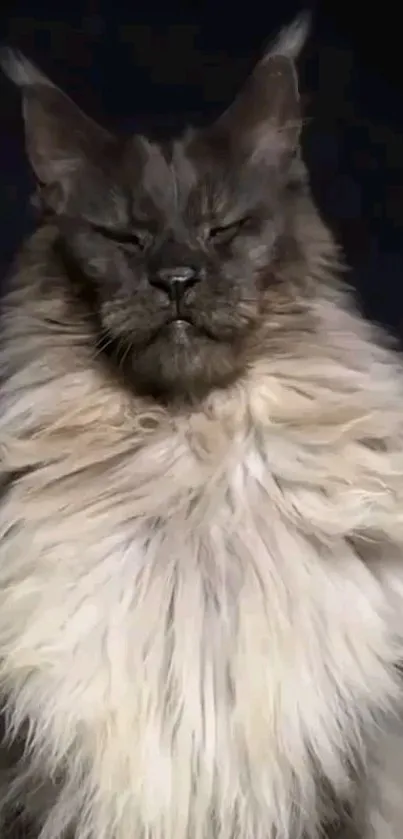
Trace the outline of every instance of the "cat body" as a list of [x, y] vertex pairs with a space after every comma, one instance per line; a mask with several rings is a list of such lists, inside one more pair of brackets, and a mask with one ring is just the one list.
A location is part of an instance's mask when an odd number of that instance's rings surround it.
[[399, 771], [403, 750], [399, 716], [403, 635], [403, 377], [401, 363], [376, 330], [358, 316], [339, 280], [338, 252], [313, 203], [298, 150], [298, 101], [292, 51], [297, 41], [298, 26], [265, 57], [236, 103], [209, 131], [190, 133], [167, 150], [139, 137], [117, 147], [102, 131], [71, 110], [73, 104], [19, 58], [10, 70], [23, 89], [28, 148], [50, 216], [26, 245], [8, 281], [1, 317], [0, 681], [6, 734], [1, 772], [4, 820], [17, 803], [42, 839], [73, 835], [80, 839], [251, 839], [400, 839], [402, 812]]

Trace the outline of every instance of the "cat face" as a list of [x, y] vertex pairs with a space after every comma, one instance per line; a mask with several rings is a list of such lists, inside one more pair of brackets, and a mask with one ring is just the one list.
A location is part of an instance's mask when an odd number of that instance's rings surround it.
[[94, 316], [94, 341], [105, 347], [133, 389], [167, 399], [175, 397], [198, 398], [214, 387], [226, 386], [244, 372], [256, 347], [276, 278], [276, 267], [290, 235], [290, 211], [296, 184], [292, 174], [299, 133], [299, 101], [294, 64], [289, 56], [275, 52], [264, 57], [230, 109], [210, 128], [187, 133], [183, 138], [160, 145], [139, 136], [123, 139], [111, 136], [84, 116], [62, 93], [18, 55], [8, 61], [8, 71], [23, 89], [28, 154], [42, 191], [42, 197], [57, 227], [59, 263], [68, 283], [81, 284]]
[[76, 268], [93, 290], [101, 331], [112, 339], [117, 361], [125, 356], [125, 369], [135, 386], [159, 394], [185, 389], [196, 394], [215, 385], [224, 385], [244, 370], [246, 349], [260, 322], [265, 293], [271, 282], [270, 266], [275, 257], [275, 247], [282, 229], [281, 190], [276, 174], [258, 166], [239, 171], [230, 167], [224, 157], [213, 160], [210, 149], [198, 147], [198, 140], [182, 141], [164, 149], [137, 139], [119, 152], [116, 168], [82, 172], [80, 190], [73, 193], [60, 220], [59, 228], [70, 270]]

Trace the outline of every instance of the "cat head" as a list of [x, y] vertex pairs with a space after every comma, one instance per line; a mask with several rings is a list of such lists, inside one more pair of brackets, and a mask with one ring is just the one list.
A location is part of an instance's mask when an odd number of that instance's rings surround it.
[[109, 348], [109, 353], [124, 371], [131, 388], [162, 398], [194, 399], [234, 381], [264, 348], [268, 334], [278, 326], [278, 311], [288, 305], [295, 308], [296, 299], [289, 280], [304, 255], [297, 228], [307, 202], [307, 184], [299, 152], [301, 113], [295, 60], [308, 32], [305, 18], [297, 20], [266, 53], [229, 109], [211, 127], [189, 131], [179, 139], [161, 145], [140, 136], [119, 139], [94, 123], [20, 54], [7, 52], [2, 61], [7, 73], [22, 89], [27, 152], [40, 189], [42, 200], [57, 229], [59, 259], [67, 282], [80, 280], [94, 315], [94, 340]]

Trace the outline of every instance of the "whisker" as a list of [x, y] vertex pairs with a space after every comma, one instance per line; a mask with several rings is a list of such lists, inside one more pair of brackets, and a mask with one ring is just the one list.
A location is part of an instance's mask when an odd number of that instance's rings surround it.
[[110, 347], [114, 345], [113, 339], [109, 336], [106, 336], [98, 342], [96, 350], [93, 355], [91, 359], [95, 360]]
[[124, 364], [129, 354], [133, 347], [131, 343], [127, 343], [126, 346], [124, 354], [122, 360], [122, 364]]

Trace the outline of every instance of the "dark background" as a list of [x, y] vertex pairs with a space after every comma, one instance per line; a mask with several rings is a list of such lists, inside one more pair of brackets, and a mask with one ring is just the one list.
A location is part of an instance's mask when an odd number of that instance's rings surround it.
[[[276, 30], [304, 8], [313, 9], [313, 32], [300, 61], [301, 87], [307, 98], [308, 123], [304, 137], [305, 157], [309, 165], [314, 191], [320, 207], [346, 252], [351, 269], [351, 278], [367, 315], [384, 322], [403, 339], [403, 82], [400, 7], [387, 1], [369, 8], [358, 1], [347, 3], [318, 0], [304, 4], [284, 0], [279, 4], [242, 0], [207, 0], [195, 2], [113, 0], [48, 0], [5, 3], [0, 12], [0, 39], [22, 49], [90, 114], [111, 127], [132, 131], [157, 122], [170, 133], [189, 121], [204, 121], [226, 106]], [[24, 157], [19, 95], [3, 77], [0, 82], [1, 121], [0, 126], [0, 275], [4, 272], [23, 235], [32, 228], [33, 219], [27, 203], [32, 180]]]

